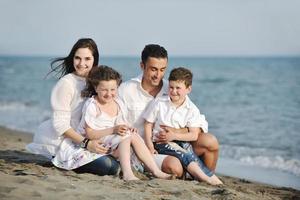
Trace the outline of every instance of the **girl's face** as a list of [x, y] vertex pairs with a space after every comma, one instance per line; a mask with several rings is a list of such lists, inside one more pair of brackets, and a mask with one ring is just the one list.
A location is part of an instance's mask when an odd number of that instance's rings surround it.
[[92, 68], [93, 67], [94, 59], [92, 52], [89, 48], [79, 48], [75, 53], [73, 60], [73, 62], [75, 70], [75, 74], [82, 77], [87, 77], [88, 74]]
[[100, 81], [98, 85], [95, 90], [96, 90], [99, 102], [103, 104], [112, 102], [117, 95], [117, 87], [118, 89], [117, 81], [115, 80], [110, 80], [108, 81]]

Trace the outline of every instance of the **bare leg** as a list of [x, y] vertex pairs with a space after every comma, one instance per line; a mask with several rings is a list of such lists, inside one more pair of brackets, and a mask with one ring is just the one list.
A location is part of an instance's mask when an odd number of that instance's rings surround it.
[[218, 185], [223, 184], [220, 179], [216, 176], [214, 175], [210, 177], [205, 174], [200, 168], [196, 162], [191, 162], [187, 167], [187, 171], [194, 177], [198, 180], [202, 180], [212, 185]]
[[117, 151], [118, 151], [120, 163], [123, 174], [123, 179], [128, 181], [131, 180], [139, 180], [133, 173], [131, 166], [130, 159], [130, 148], [131, 138], [129, 137], [120, 142]]
[[153, 174], [154, 176], [158, 178], [167, 179], [171, 178], [171, 176], [161, 171], [156, 164], [152, 155], [145, 144], [142, 138], [137, 134], [132, 134], [131, 137], [131, 143], [134, 150], [137, 156], [146, 166]]
[[199, 133], [199, 135], [197, 141], [193, 142], [191, 142], [192, 145], [195, 153], [199, 156], [203, 156], [205, 165], [210, 169], [210, 170], [215, 171], [217, 163], [219, 150], [219, 145], [218, 141], [215, 136], [209, 133]]
[[177, 176], [175, 177], [179, 177], [179, 178], [183, 176], [183, 168], [178, 158], [177, 158], [173, 156], [168, 156], [163, 160], [162, 167], [162, 171], [167, 173], [169, 174], [173, 174]]

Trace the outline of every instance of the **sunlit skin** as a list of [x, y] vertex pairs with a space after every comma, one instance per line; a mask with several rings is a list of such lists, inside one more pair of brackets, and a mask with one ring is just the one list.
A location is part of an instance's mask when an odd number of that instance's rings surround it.
[[156, 96], [156, 95], [160, 90], [162, 86], [162, 80], [164, 76], [167, 66], [168, 62], [167, 58], [159, 58], [149, 57], [145, 63], [141, 62], [141, 67], [143, 71], [143, 75], [142, 84], [143, 89], [149, 92], [150, 95]]
[[177, 107], [183, 104], [186, 98], [186, 95], [190, 93], [191, 91], [191, 86], [186, 86], [184, 81], [179, 80], [177, 81], [169, 81], [169, 95], [171, 99], [173, 104], [177, 106]]
[[75, 54], [73, 58], [73, 63], [75, 70], [75, 74], [81, 77], [87, 77], [88, 74], [92, 68], [94, 63], [94, 58], [92, 52], [89, 48], [79, 48], [75, 53]]

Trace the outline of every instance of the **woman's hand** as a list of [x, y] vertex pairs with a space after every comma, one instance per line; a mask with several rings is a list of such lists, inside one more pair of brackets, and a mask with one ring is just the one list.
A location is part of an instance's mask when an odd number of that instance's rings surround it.
[[87, 149], [88, 150], [91, 152], [101, 154], [105, 154], [109, 153], [110, 149], [103, 146], [101, 141], [99, 140], [91, 140], [88, 142]]

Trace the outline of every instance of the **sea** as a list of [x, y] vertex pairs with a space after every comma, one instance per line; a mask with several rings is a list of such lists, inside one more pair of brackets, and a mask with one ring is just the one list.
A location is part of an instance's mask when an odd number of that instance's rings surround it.
[[[209, 125], [209, 131], [218, 138], [220, 145], [219, 159], [217, 169], [217, 174], [227, 175], [278, 186], [289, 187], [300, 189], [300, 57], [170, 57], [166, 78], [172, 68], [181, 66], [189, 68], [194, 74], [192, 90], [190, 98], [199, 108], [201, 113], [205, 115]], [[40, 57], [0, 56], [0, 125], [13, 129], [26, 131], [33, 134], [40, 123], [51, 117], [50, 98], [51, 89], [58, 79], [53, 74], [48, 76], [52, 57]], [[125, 81], [140, 74], [139, 57], [111, 57], [107, 56], [100, 59], [101, 63], [112, 67], [119, 71]]]

